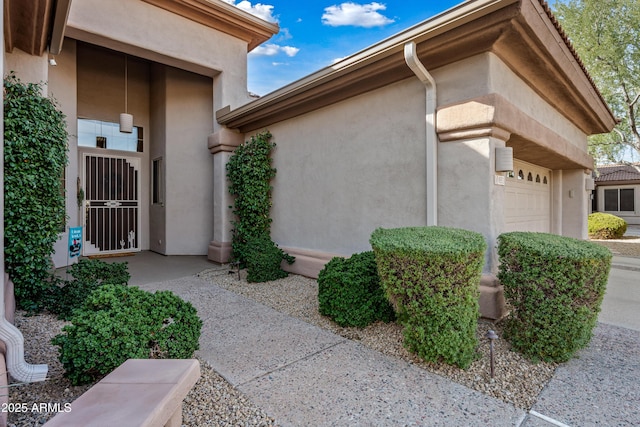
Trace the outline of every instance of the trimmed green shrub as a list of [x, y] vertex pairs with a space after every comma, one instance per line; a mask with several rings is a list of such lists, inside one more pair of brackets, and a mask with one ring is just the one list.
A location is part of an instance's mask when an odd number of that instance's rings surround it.
[[130, 358], [190, 358], [197, 349], [202, 323], [192, 305], [168, 291], [147, 292], [135, 287], [107, 284], [94, 291], [86, 300], [81, 309], [75, 311], [71, 320], [73, 324], [63, 327], [63, 332], [52, 340], [53, 344], [59, 347], [59, 358], [65, 369], [65, 375], [75, 385], [96, 381]]
[[353, 254], [350, 258], [335, 257], [328, 262], [320, 272], [318, 278], [318, 290], [319, 312], [323, 315], [328, 316], [340, 326], [354, 326], [362, 328], [379, 320], [386, 322], [395, 321], [395, 313], [385, 296], [381, 286], [373, 251]]
[[127, 285], [130, 278], [126, 262], [120, 263], [107, 263], [98, 259], [81, 259], [80, 261], [69, 268], [68, 272], [75, 280], [64, 280], [60, 279], [54, 280], [50, 292], [47, 303], [47, 309], [51, 312], [57, 315], [60, 319], [69, 320], [74, 310], [82, 306], [88, 295], [100, 286], [108, 284], [118, 284]]
[[288, 273], [281, 268], [281, 261], [284, 260], [291, 264], [295, 261], [295, 257], [288, 255], [275, 244], [268, 235], [263, 235], [256, 237], [251, 237], [245, 245], [245, 250], [247, 273], [247, 282], [264, 282], [287, 277]]
[[466, 369], [476, 356], [477, 339], [476, 334], [479, 311], [479, 285], [487, 244], [481, 234], [465, 230], [441, 227], [408, 227], [395, 229], [378, 229], [373, 232], [370, 241], [374, 251], [380, 278], [387, 297], [392, 304], [404, 329], [404, 343], [408, 349], [427, 361], [435, 362], [440, 360]]
[[42, 301], [50, 284], [51, 255], [59, 233], [64, 229], [66, 217], [64, 191], [61, 187], [61, 180], [67, 160], [67, 135], [65, 117], [57, 108], [52, 100], [43, 96], [41, 85], [29, 83], [24, 84], [12, 74], [4, 79], [4, 244], [6, 271], [14, 281], [16, 302], [19, 307], [31, 311], [42, 309]]
[[505, 298], [511, 307], [511, 312], [505, 321], [504, 334], [514, 348], [532, 360], [563, 362], [569, 360], [575, 352], [589, 343], [605, 291], [612, 258], [610, 250], [595, 243], [544, 233], [514, 232], [502, 234], [498, 239], [498, 252], [501, 262], [498, 277], [504, 287]]
[[627, 229], [627, 224], [625, 220], [612, 214], [602, 213], [593, 213], [588, 216], [588, 234], [591, 239], [620, 239], [625, 233]]

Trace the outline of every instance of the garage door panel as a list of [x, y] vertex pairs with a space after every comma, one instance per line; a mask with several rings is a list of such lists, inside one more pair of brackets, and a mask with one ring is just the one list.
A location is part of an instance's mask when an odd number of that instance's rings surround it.
[[505, 231], [523, 231], [550, 232], [551, 216], [551, 188], [550, 184], [551, 170], [520, 161], [514, 160], [514, 172], [513, 177], [507, 177], [505, 192]]

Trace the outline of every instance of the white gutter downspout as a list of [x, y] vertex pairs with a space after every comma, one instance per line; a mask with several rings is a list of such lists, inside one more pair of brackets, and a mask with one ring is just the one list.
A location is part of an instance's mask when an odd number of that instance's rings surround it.
[[[4, 245], [0, 253], [0, 338], [6, 345], [6, 360], [7, 370], [16, 381], [23, 382], [45, 381], [48, 370], [47, 365], [35, 365], [27, 364], [24, 359], [24, 338], [21, 332], [12, 324], [6, 320], [4, 291], [7, 282], [4, 272]], [[4, 236], [4, 192], [0, 192], [0, 235]], [[0, 159], [4, 157], [4, 121], [0, 126]], [[0, 162], [0, 188], [4, 188], [4, 173], [3, 162]], [[4, 23], [4, 1], [1, 1], [3, 7], [0, 10], [0, 21]], [[0, 61], [0, 75], [4, 76], [4, 61]], [[0, 36], [0, 45], [4, 47], [4, 31]], [[4, 105], [0, 108], [0, 112], [4, 117]]]
[[414, 41], [408, 42], [404, 45], [404, 55], [406, 63], [413, 72], [425, 86], [426, 94], [426, 193], [426, 214], [427, 226], [434, 226], [438, 224], [437, 215], [438, 208], [437, 185], [437, 146], [436, 121], [436, 85], [434, 79], [417, 57], [416, 46]]

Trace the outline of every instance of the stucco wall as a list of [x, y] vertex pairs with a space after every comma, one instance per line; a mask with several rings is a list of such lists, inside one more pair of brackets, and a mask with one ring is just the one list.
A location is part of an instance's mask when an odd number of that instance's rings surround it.
[[273, 182], [272, 236], [280, 245], [346, 255], [370, 249], [369, 238], [374, 228], [425, 225], [425, 101], [424, 88], [418, 80], [409, 79], [294, 119], [269, 126], [277, 145], [273, 155], [277, 175]]
[[[20, 80], [25, 83], [37, 83], [46, 82], [48, 78], [48, 64], [46, 54], [40, 57], [36, 56], [32, 56], [16, 48], [10, 53], [4, 53], [4, 73], [8, 74], [13, 71]], [[43, 88], [45, 96], [49, 89], [46, 86]]]
[[64, 51], [56, 58], [57, 66], [49, 66], [48, 86], [50, 95], [56, 100], [58, 106], [65, 115], [68, 135], [68, 162], [65, 173], [66, 182], [65, 187], [67, 196], [66, 201], [66, 208], [68, 219], [66, 230], [60, 236], [54, 247], [55, 252], [53, 256], [54, 266], [60, 267], [75, 261], [68, 259], [68, 228], [82, 225], [81, 211], [77, 205], [77, 185], [78, 167], [77, 144], [77, 122], [75, 118], [77, 114], [77, 87], [76, 80], [77, 76], [76, 45], [75, 40], [67, 40]]
[[[535, 90], [529, 86], [495, 54], [488, 52], [431, 71], [438, 85], [438, 106], [444, 106], [458, 103], [493, 93], [500, 95], [532, 119], [542, 124], [580, 149], [586, 152], [587, 142], [587, 136], [574, 124], [545, 101]], [[512, 123], [513, 128], [518, 129], [520, 124]]]
[[165, 168], [166, 254], [205, 255], [213, 234], [213, 222], [212, 218], [213, 202], [212, 180], [213, 170], [213, 160], [207, 149], [207, 137], [213, 130], [213, 84], [210, 78], [167, 67], [165, 74], [165, 105], [166, 113]]
[[72, 2], [66, 32], [68, 36], [135, 55], [156, 62], [213, 77], [224, 71], [224, 78], [220, 80], [217, 109], [228, 105], [235, 107], [248, 102], [246, 69], [247, 65], [247, 43], [234, 37], [139, 0], [78, 0]]

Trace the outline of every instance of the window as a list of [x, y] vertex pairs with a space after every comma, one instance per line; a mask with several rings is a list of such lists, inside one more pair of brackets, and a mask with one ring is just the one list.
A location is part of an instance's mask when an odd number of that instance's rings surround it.
[[627, 188], [623, 189], [604, 189], [604, 211], [625, 212], [631, 212], [635, 211], [635, 190], [632, 188]]
[[152, 161], [152, 204], [163, 204], [163, 179], [162, 162], [162, 158], [157, 158]]
[[118, 123], [105, 122], [97, 120], [82, 119], [78, 119], [78, 145], [84, 147], [88, 147], [135, 152], [143, 152], [143, 128], [134, 126], [132, 134], [120, 133]]
[[620, 189], [620, 211], [635, 211], [635, 205], [634, 201], [635, 201], [634, 189]]
[[533, 181], [533, 178], [531, 172], [529, 172], [527, 177], [527, 181], [531, 181], [529, 182]]

